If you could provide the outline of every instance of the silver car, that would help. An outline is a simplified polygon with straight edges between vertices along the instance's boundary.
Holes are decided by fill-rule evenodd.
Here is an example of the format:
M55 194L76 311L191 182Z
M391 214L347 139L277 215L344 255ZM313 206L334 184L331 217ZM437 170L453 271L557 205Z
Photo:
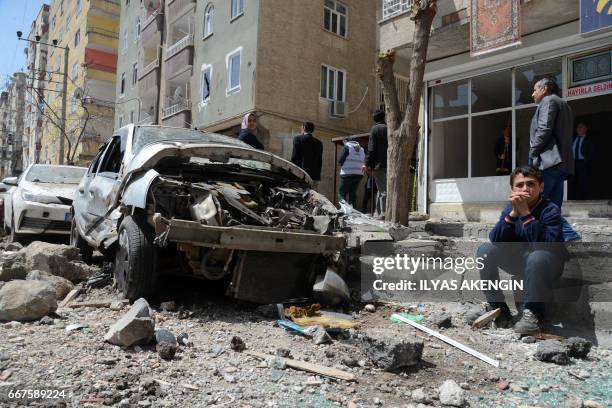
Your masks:
M347 245L344 235L338 232L339 213L330 201L310 188L312 181L303 170L282 158L253 148L238 140L220 135L179 128L128 125L122 128L101 148L78 187L73 206L71 243L80 248L85 260L89 260L95 247L113 261L115 282L124 297L131 299L152 295L160 273L184 274L224 284L230 296L255 302L272 302L308 295L316 276L324 274L331 255Z

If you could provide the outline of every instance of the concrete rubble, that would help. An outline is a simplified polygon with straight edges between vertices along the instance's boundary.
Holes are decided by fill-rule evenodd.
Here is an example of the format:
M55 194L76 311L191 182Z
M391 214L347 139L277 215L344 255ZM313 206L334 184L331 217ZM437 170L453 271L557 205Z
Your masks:
M126 314L110 327L103 339L110 343L122 346L127 347L149 343L155 334L155 314L145 299L140 298L133 304Z
M32 280L28 281L17 280L6 283L0 290L0 321L22 321L37 320L53 312L57 309L57 302L54 287L47 282Z

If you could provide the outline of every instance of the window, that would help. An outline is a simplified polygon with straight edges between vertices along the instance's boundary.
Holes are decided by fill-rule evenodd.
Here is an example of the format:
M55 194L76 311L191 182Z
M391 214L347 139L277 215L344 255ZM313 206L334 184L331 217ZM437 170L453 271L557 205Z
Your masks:
M123 97L125 93L125 80L126 76L124 71L121 75L120 86L120 97Z
M71 110L70 108L71 113L75 113L77 110L77 98L74 96L72 96L71 101Z
M136 84L138 79L138 65L137 63L133 63L132 70L132 86L133 88Z
M210 3L206 9L204 19L204 28L203 37L205 38L209 36L213 33L213 26L214 10L214 6Z
M127 51L128 45L128 41L129 37L128 36L128 32L127 27L125 30L124 28L123 39L123 46L122 48L123 52Z
M74 46L77 47L79 45L80 41L80 29L78 29L75 34L74 41Z
M75 62L72 67L72 79L75 80L77 79L78 75L78 63Z
M325 0L324 7L324 28L345 38L347 34L347 7L338 1L334 0Z
M80 13L82 9L82 0L76 0L76 13L77 15L80 14Z
M134 43L136 43L137 42L140 35L141 26L140 21L140 16L136 16L135 22L134 37Z
M240 75L241 57L241 53L242 49L241 48L229 54L226 58L226 64L228 72L228 83L227 92L228 94L240 90Z
M244 13L244 0L231 0L231 19L234 19L238 17Z
M203 65L201 73L201 103L206 104L210 99L211 84L212 72L212 65Z
M345 72L341 70L323 65L321 68L321 97L331 100L340 101L345 101L346 77Z
M111 173L118 173L121 168L121 164L123 156L123 152L121 150L121 146L120 137L116 136L115 135L106 150L102 159L100 167L98 173L110 172ZM123 124L123 114L119 118L120 124L121 128Z

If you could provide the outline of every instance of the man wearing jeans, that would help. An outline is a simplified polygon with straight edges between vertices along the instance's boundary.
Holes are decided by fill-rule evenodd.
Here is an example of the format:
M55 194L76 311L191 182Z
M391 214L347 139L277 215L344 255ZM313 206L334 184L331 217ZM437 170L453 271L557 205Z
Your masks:
M377 190L376 203L376 211L379 217L384 217L386 209L386 196L387 192L386 185L387 155L387 149L388 145L387 136L387 127L385 121L385 112L378 110L373 115L375 125L371 128L368 145L368 151L365 165L367 174L372 174L376 183Z
M499 220L489 235L490 242L478 247L477 256L483 259L484 266L480 271L480 279L486 281L499 281L499 267L511 274L521 276L523 280L524 296L523 312L521 318L514 326L515 333L528 334L539 331L542 317L545 311L545 303L551 300L552 290L552 282L561 276L567 255L563 242L560 208L542 195L545 185L541 172L532 166L523 166L514 169L510 176L511 192L509 203L503 211ZM502 314L497 319L498 323L508 322L513 318L500 290L489 290L484 293L491 309L502 308Z
M573 125L573 114L568 104L557 95L558 87L555 81L549 78L543 78L535 83L532 95L537 107L531 122L530 135L529 164L541 170L544 180L544 195L561 209L564 192L564 181L570 176L574 174L574 159L572 151ZM566 220L562 219L564 236L566 240L575 240L581 237L573 230Z

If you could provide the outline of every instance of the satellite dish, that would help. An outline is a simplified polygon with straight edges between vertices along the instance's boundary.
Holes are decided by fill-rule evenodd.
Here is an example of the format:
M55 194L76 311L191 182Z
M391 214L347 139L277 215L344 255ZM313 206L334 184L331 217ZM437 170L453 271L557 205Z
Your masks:
M84 92L83 91L80 87L77 87L74 91L74 97L78 99L82 99L83 97Z
M184 97L184 94L182 89L181 87L177 87L174 93L174 97L176 100L185 98Z

